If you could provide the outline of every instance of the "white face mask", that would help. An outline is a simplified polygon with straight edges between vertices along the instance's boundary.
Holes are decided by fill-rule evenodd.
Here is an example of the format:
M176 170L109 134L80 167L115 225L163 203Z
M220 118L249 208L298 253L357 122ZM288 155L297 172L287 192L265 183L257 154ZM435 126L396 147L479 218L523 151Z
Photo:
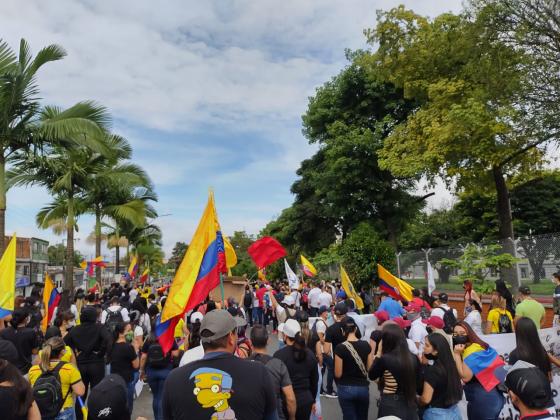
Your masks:
M68 324L68 328L71 328L75 326L76 325L75 321L69 321Z

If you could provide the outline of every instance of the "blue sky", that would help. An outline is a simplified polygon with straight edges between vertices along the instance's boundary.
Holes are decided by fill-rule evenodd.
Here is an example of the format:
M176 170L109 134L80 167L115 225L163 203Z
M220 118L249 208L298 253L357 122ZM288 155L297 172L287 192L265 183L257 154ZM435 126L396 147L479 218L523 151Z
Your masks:
M134 160L146 169L154 181L159 198L157 206L160 214L172 214L155 221L163 228L165 252L169 252L176 240L189 242L205 204L208 188L214 188L221 225L226 234L242 229L255 234L293 201L289 190L300 162L315 151L301 135L301 116L313 91L345 66L344 49L366 48L363 29L375 25L375 10L392 8L402 2L420 13L432 16L449 10L460 11L461 1L324 0L180 1L89 1L61 0L56 2L3 0L0 5L0 37L16 47L21 37L27 38L35 52L41 47L53 43L61 44L68 52L68 58L43 68L38 78L44 103L68 106L80 100L93 99L108 107L114 118L114 131L126 137L134 148ZM49 201L48 193L38 188L11 190L8 195L7 232L16 230L20 236L35 235L58 243L62 238L35 228L34 219L38 209ZM81 217L77 246L85 255L92 255L93 247L84 240L92 229L92 219ZM448 195L441 187L435 200L447 199Z

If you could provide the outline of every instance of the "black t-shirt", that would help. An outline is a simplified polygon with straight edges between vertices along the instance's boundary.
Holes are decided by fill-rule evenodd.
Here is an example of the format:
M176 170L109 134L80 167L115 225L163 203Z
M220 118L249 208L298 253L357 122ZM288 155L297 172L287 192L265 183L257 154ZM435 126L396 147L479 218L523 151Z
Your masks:
M18 359L15 365L23 374L27 374L31 366L32 352L33 349L37 349L39 345L38 336L34 330L26 327L15 329L12 326L0 331L0 338L7 340L13 343L18 352Z
M448 408L458 402L457 400L451 404L445 404L446 397L448 392L447 385L447 376L443 370L438 368L436 365L426 365L424 369L424 381L430 384L434 391L433 394L432 399L429 405L430 407L441 408Z
M340 385L357 386L369 386L368 377L364 375L349 350L342 344L337 345L334 351L334 354L342 359L343 363L343 370L341 378L336 379L336 383ZM359 340L350 343L354 348L358 354L366 370L367 368L367 360L368 356L371 351L371 347L368 342Z
M28 416L27 417L27 412L21 416L16 415L17 406L19 399L15 387L11 386L0 386L0 405L2 412L2 419L7 420L26 420Z
M396 383L396 394L402 394L401 384L406 376L410 374L403 369L402 361L394 353L384 353L380 358L375 358L369 372L369 379L373 381L383 377L383 387L389 387L390 384L385 382L385 371L388 371ZM421 373L419 361L418 358L411 353L406 356L410 357L416 379L416 388L417 394L422 394L423 380Z
M313 353L307 348L305 349L306 353L306 358L302 361L295 361L292 346L287 346L275 352L274 357L283 361L287 368L289 373L295 395L297 404L305 405L315 400L318 387L318 377L317 360Z
M333 350L341 343L345 341L346 339L343 333L343 326L342 322L336 322L327 328L325 334L325 342L332 343Z
M174 369L168 376L164 386L163 399L163 417L168 420L210 419L213 415L220 419L238 419L265 420L277 418L275 394L269 372L263 364L238 358L229 353L208 353L204 359L192 362L182 367Z
M133 378L133 374L134 370L131 363L138 357L133 346L129 343L114 343L111 354L111 373L120 375L124 380L127 383L131 382Z

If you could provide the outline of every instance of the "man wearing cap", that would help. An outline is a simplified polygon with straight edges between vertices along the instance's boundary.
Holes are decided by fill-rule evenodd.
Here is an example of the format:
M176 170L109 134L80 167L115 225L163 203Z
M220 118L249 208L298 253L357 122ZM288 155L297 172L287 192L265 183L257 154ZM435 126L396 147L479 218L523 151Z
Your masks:
M386 293L384 291L381 295L381 303L378 310L387 311L391 319L399 316L403 316L406 312L402 306L390 296Z
M508 372L505 379L505 384L513 404L519 410L521 415L520 420L551 420L557 417L546 409L552 399L552 392L549 380L539 368L529 363L522 361L517 361Z
M226 310L215 310L206 314L201 323L200 330L201 340L205 354L202 360L195 361L172 371L165 382L162 407L165 419L183 420L205 418L234 420L235 419L277 419L275 394L269 372L264 365L237 358L233 354L236 347L238 322Z
M428 334L425 324L422 322L422 318L420 312L415 309L408 313L407 318L410 322L411 320L411 325L408 336L410 340L414 343L417 349L417 354L423 354L423 350L425 342L425 339Z
M313 285L308 294L309 310L309 316L316 317L320 306L318 298L321 293L321 290L317 285Z
M456 310L449 307L448 302L448 295L445 293L440 293L437 299L434 304L435 308L431 311L431 316L436 316L444 320L444 316L446 311L452 310L454 316L456 320L458 315Z
M535 324L538 330L544 325L545 319L545 309L542 304L531 297L531 291L529 287L525 286L521 286L518 290L519 290L519 299L522 301L515 307L515 324L519 318L523 317L527 317L531 319Z

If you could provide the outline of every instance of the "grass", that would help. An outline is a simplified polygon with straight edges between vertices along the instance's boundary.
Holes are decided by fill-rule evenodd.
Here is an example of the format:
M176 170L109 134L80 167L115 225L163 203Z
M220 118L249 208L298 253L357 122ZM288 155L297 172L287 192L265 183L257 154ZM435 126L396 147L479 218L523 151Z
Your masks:
M554 290L555 285L548 279L543 279L540 283L536 284L529 280L522 280L522 284L530 287L533 295L547 296L551 296ZM436 287L438 291L459 292L463 290L462 283L456 278L451 278L449 283L441 283L436 281ZM416 288L427 287L427 280L418 278L408 280L405 278L406 281Z

